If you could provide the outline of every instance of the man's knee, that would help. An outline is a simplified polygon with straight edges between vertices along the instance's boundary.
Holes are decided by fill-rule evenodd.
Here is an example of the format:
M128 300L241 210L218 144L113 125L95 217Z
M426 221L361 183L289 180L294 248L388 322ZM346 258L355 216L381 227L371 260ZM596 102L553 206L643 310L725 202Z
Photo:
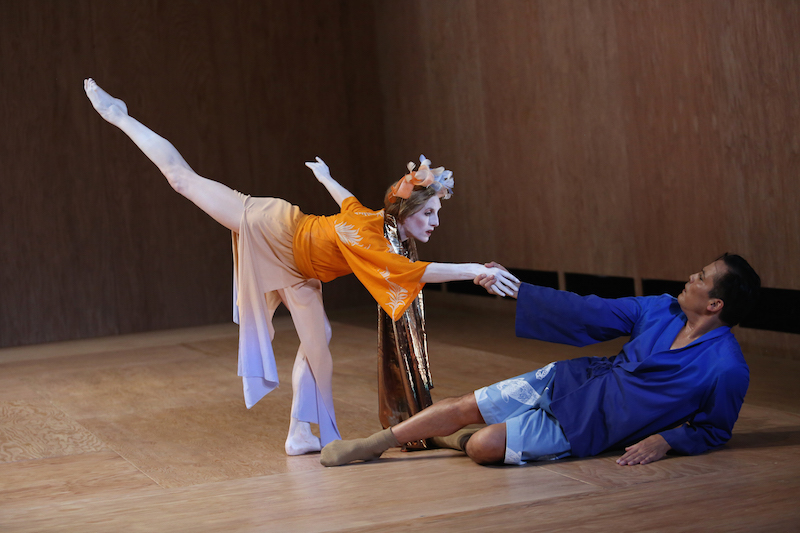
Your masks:
M452 402L451 406L454 410L459 421L465 425L483 423L483 419L473 393L470 393L459 397L449 398Z
M506 437L505 428L505 424L493 424L482 429L475 433L466 443L465 451L470 458L477 463L483 465L488 465L502 463L505 457Z

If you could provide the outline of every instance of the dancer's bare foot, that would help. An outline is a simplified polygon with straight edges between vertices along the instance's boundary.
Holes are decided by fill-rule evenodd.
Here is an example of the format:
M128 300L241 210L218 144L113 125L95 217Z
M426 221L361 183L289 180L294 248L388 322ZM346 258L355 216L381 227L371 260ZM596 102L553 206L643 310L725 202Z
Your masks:
M286 454L292 456L318 452L321 450L321 440L312 433L309 423L299 421L293 418L290 424L289 434L285 443L285 450Z
M91 78L84 79L84 88L87 95L93 106L103 119L113 124L115 120L123 116L127 116L128 112L126 104L121 100L111 96L96 84L96 82Z

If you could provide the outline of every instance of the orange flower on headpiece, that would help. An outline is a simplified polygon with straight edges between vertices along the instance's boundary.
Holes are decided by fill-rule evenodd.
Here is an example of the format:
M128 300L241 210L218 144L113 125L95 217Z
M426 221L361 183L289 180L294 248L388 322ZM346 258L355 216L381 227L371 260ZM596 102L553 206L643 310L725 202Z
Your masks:
M409 162L407 166L409 173L399 180L391 189L391 200L394 204L397 198L408 199L414 189L415 186L428 187L432 186L443 199L449 198L452 194L453 183L452 172L444 169L444 167L439 167L435 169L430 169L431 162L421 154L419 170L414 171L414 162Z

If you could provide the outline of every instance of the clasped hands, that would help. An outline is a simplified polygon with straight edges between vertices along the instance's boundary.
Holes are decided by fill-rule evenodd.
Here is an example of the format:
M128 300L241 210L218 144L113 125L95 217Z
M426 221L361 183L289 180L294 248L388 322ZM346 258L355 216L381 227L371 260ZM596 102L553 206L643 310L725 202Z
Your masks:
M503 266L493 261L484 265L485 270L478 274L473 280L474 283L481 286L491 294L495 294L503 297L508 295L516 299L520 285L520 280L515 277Z

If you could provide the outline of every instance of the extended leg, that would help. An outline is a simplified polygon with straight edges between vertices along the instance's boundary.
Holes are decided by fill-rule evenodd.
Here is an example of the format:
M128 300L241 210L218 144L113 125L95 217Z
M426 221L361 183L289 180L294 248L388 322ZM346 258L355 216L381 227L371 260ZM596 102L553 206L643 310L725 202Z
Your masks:
M85 79L84 89L93 106L102 118L121 129L145 154L160 170L174 189L194 203L222 225L233 231L238 232L243 209L242 203L235 191L222 184L203 177L194 172L171 143L128 115L127 106L123 101L112 97L98 86L92 79Z
M277 291L290 311L301 343L293 370L293 389L292 418L286 444L287 454L292 455L319 451L320 445L341 438L336 425L332 394L332 358L328 347L331 337L331 328L322 304L321 283L317 280L309 280L303 283ZM318 439L311 434L310 423L319 423L320 438Z
M367 438L332 442L322 449L321 463L326 466L336 466L359 460L371 460L378 457L389 448L396 446L401 442L409 442L433 437L450 435L467 425L484 423L477 405L474 394L471 393L458 398L449 398L436 403L397 425Z
M409 442L434 437L447 436L470 424L480 424L484 422L477 405L474 394L470 393L460 397L444 399L421 411L410 418L392 427L392 431L399 442Z

